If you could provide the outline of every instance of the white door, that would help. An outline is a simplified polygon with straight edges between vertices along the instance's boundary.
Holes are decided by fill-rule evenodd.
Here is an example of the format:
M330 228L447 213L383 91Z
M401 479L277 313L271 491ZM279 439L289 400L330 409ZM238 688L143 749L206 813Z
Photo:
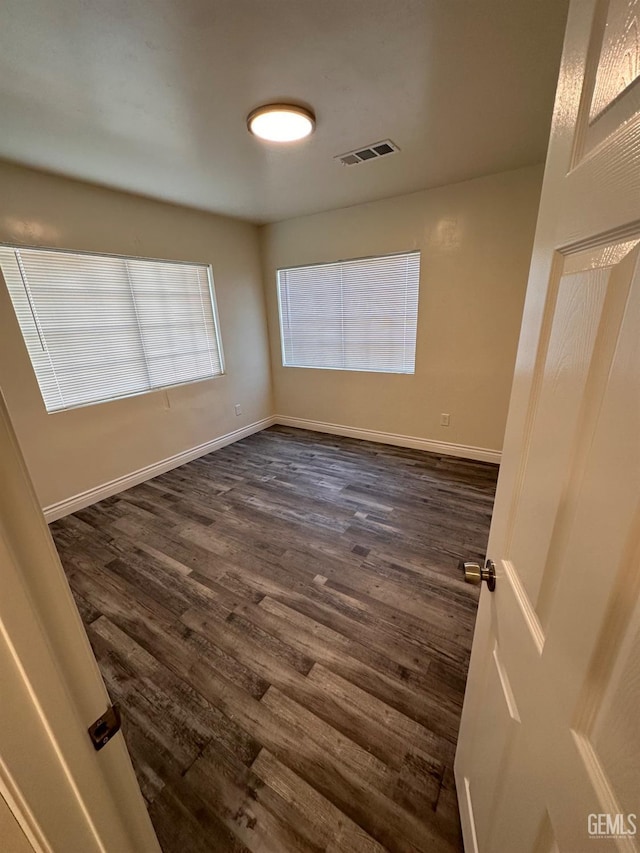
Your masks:
M117 735L98 752L93 749L86 728L106 711L108 697L20 452L3 399L0 395L0 852L14 853L28 845L40 853L160 853L121 733ZM21 829L8 816L5 802Z
M488 552L496 567L497 585L493 594L483 583L455 766L466 853L591 853L640 850L640 715L640 0L576 0L571 4L503 457Z

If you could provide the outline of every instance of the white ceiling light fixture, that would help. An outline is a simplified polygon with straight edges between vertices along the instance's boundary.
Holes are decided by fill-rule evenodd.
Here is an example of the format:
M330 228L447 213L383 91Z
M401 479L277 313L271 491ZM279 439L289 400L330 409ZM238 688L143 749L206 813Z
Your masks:
M286 104L269 104L257 108L250 113L247 119L247 127L250 132L261 139L274 142L290 142L300 140L310 135L315 127L315 117L312 111L303 107Z

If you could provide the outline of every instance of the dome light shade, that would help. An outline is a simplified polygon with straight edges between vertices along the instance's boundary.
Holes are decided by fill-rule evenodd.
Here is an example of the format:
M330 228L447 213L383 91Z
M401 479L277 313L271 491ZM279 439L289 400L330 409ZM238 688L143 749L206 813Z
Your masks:
M274 142L288 142L300 140L311 134L315 127L315 117L311 111L302 107L284 104L268 104L260 107L252 111L247 118L247 126L250 132L261 139Z

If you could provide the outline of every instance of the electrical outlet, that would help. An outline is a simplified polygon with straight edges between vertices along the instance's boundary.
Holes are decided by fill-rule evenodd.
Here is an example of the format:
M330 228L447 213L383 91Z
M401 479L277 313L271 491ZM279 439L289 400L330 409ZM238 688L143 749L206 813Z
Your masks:
M448 413L441 413L440 425L445 426L449 426L450 424L450 414Z
M240 416L242 413L242 408L240 404L235 404L234 408L236 417L237 416Z

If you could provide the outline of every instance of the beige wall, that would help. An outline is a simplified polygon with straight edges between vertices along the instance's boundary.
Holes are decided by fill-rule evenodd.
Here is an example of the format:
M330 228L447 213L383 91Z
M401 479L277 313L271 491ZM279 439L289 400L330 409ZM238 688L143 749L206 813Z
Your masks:
M168 390L47 415L6 289L0 285L0 383L43 507L54 504L274 414L490 449L501 447L542 174L539 166L364 205L283 222L259 229L249 224L92 186L7 164L0 164L0 242L203 262L213 265L227 374L223 377ZM416 373L410 376L285 368L281 365L275 277L277 267L417 249L422 253ZM267 301L274 394L272 399L264 294ZM452 415L449 428L439 426L441 411ZM233 406L239 401L244 413L236 418ZM260 265L259 236L262 242L263 270Z
M0 163L0 242L212 263L227 375L203 382L47 415L5 286L0 286L0 383L41 502L45 507L272 415L268 348L257 229L250 224L157 202ZM243 415L235 417L234 403L242 404Z
M501 450L542 179L542 166L498 174L454 185L265 226L261 228L276 414L438 441ZM421 250L421 269L416 371L412 376L282 367L281 360L275 272L280 267L412 250ZM450 427L440 427L440 413L450 413Z

